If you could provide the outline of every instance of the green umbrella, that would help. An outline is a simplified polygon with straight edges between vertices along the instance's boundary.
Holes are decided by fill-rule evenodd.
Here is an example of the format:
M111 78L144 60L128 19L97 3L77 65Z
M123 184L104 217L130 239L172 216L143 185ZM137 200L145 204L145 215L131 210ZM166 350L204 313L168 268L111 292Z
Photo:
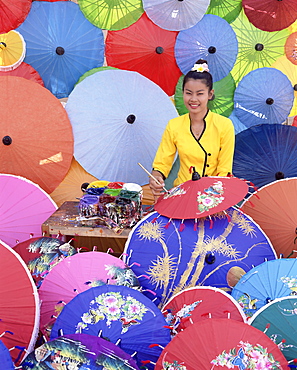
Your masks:
M296 311L297 303L297 297L293 295L275 299L263 306L250 318L249 323L252 326L262 331L279 346L287 360L291 362L297 357L297 329L296 331L297 319ZM289 285L293 286L297 276L291 276L289 277L285 276L280 278L280 280L284 281ZM263 282L264 285L267 282Z
M206 14L213 14L225 19L226 21L230 23L236 19L236 18L239 14L242 8L242 0L211 0L208 8Z
M270 67L280 56L284 55L284 46L289 34L288 29L274 32L269 32L263 31L257 28L251 23L250 23L243 10L242 10L238 17L231 24L231 25L235 32L238 40L238 53L237 58L231 73L237 85L241 78L253 70L264 67Z
M129 26L138 20L144 11L141 0L77 0L81 10L87 19L94 25L102 29L113 30L119 30L125 28Z
M229 117L233 110L233 98L236 85L233 78L230 73L227 76L213 84L214 89L215 93L215 97L213 101L209 101L208 106L211 111L222 115L226 117ZM182 86L183 76L181 76L176 86L176 89L174 97L175 105L177 110L180 115L187 113L188 111L184 104L183 99Z
M82 81L87 77L94 74L94 73L106 70L112 69L116 69L118 68L107 66L104 66L100 67L94 68L88 71L81 76L75 85L75 86Z

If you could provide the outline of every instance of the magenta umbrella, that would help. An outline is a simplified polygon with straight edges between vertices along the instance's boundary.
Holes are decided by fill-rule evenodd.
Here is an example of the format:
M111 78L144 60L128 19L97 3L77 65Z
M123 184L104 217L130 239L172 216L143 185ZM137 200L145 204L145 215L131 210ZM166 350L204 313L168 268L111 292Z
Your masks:
M121 259L106 253L94 251L92 252L85 252L76 254L65 259L55 266L52 269L44 279L39 291L40 298L42 302L41 309L40 329L46 337L48 337L56 318L62 310L64 306L78 294L92 287L108 284L115 285L121 285L133 288L140 288L138 280L134 273Z
M57 209L57 206L47 193L36 184L29 180L23 177L7 174L0 174L0 239L12 247L17 243L29 239L30 235L38 236L42 236L41 227L42 223Z

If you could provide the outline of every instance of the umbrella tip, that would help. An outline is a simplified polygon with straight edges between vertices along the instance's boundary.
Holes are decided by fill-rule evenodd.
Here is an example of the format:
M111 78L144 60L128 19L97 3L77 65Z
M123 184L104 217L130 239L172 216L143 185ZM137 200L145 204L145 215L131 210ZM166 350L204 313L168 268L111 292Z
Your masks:
M278 180L286 178L285 177L284 173L280 171L279 171L275 173L275 179Z
M200 179L201 177L197 171L196 171L194 166L191 166L190 169L190 174L192 171L192 181L196 181Z

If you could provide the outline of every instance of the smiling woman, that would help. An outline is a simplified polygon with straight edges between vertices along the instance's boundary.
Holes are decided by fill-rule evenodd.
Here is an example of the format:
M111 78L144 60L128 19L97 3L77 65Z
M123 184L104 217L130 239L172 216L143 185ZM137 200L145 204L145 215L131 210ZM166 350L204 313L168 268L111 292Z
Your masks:
M214 99L213 80L206 61L201 59L195 63L191 70L185 75L182 86L184 103L188 111L188 113L169 121L163 134L162 139L154 160L152 174L159 182L159 184L150 177L150 186L154 195L159 195L164 185L164 181L167 177L171 169L176 154L179 154L180 164L180 168L177 177L174 182L174 186L191 179L190 168L194 166L201 176L226 176L232 173L232 167L234 148L234 128L232 122L227 118L212 112L208 108L208 102Z

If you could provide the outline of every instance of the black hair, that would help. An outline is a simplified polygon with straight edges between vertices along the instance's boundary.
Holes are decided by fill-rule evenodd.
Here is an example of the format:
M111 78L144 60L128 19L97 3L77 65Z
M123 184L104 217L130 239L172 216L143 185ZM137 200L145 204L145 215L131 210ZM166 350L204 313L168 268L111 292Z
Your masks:
M213 89L213 80L212 76L208 71L200 72L190 70L184 77L182 86L182 90L184 90L185 83L190 79L199 80L203 80L206 86L211 90ZM194 64L202 64L206 63L207 65L207 61L202 59L200 59Z

